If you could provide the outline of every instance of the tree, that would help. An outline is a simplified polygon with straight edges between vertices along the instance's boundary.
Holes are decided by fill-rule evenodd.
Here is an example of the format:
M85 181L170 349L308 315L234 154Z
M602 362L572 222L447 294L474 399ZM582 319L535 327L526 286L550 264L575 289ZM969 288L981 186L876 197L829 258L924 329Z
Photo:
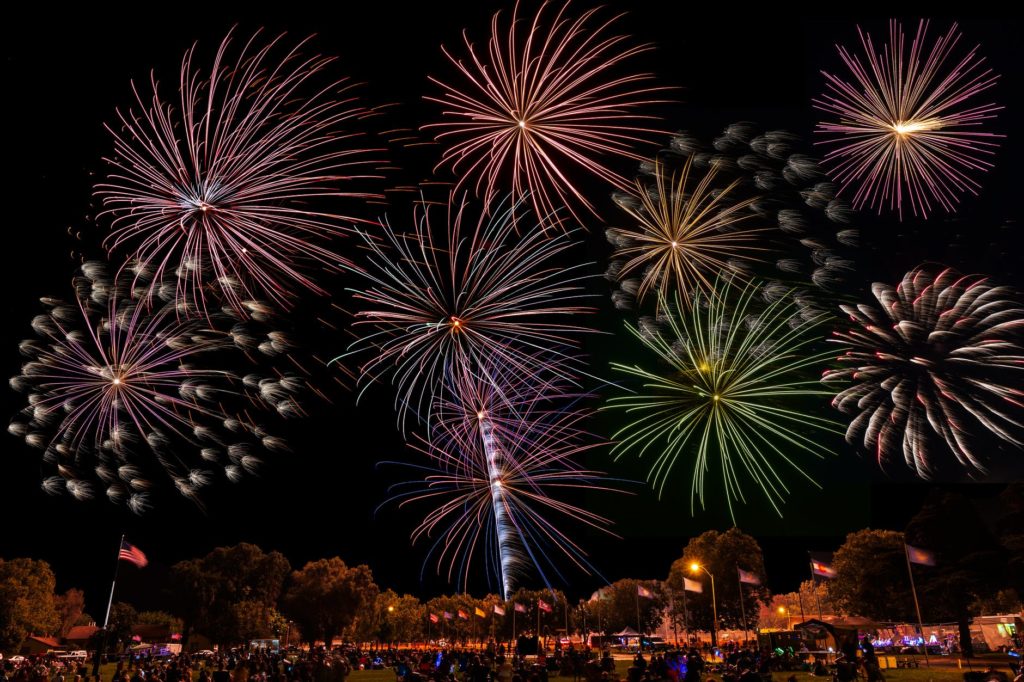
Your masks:
M762 605L759 620L759 627L763 629L789 629L790 625L806 619L842 615L837 612L832 601L829 597L828 585L825 581L807 580L802 582L799 591L773 595L770 602Z
M234 628L238 634L240 641L247 642L256 639L266 638L274 633L275 626L280 630L280 622L282 618L275 608L256 600L243 600L233 605Z
M215 642L228 645L243 642L255 630L266 632L267 623L266 614L278 603L285 580L291 569L287 559L277 551L267 553L257 546L246 542L234 546L216 548L203 558L180 562L173 567L171 573L171 585L177 596L175 613L182 618L185 638L194 630L199 630Z
M119 647L122 649L130 645L133 631L138 622L138 614L132 605L122 602L117 602L112 605L107 631L107 644L108 650L115 650Z
M65 637L73 626L75 626L83 615L85 606L84 599L84 591L72 588L68 590L62 595L55 597L55 606L59 620L57 631L60 637Z
M285 613L297 623L305 640L312 645L319 640L329 646L335 637L353 624L360 613L365 611L368 604L373 603L379 590L374 582L372 573L366 565L348 567L342 559L336 557L307 563L302 569L293 573L291 585L284 597Z
M933 552L936 559L935 566L913 566L923 618L933 622L953 620L958 621L961 649L967 658L973 655L970 632L971 605L976 601L994 597L998 588L1006 584L1010 576L1006 573L1007 553L992 536L972 502L960 494L934 489L919 512L908 524L905 535L908 543Z
M49 565L44 561L22 558L7 560L0 559L0 651L18 652L25 638L32 633L47 634L57 631L61 622L55 603L55 577Z
M689 541L683 552L683 556L672 564L666 583L667 595L672 604L671 615L680 622L685 618L690 629L710 631L713 618L711 580L703 570L693 571L692 566L695 562L714 576L718 621L717 630L725 627L752 631L756 629L760 604L768 600L769 593L765 586L763 554L757 540L735 527L723 532L711 530ZM741 605L741 586L738 579L740 568L758 578L760 585L743 584ZM703 592L684 592L684 578L701 583Z
M169 613L162 611L144 611L137 614L137 623L141 625L164 626L172 633L178 633L182 632L183 626L183 621L179 618Z
M602 627L606 632L618 632L627 627L637 629L642 633L654 632L660 624L667 602L666 594L661 581L644 581L626 578L618 581L600 590L601 613ZM639 596L640 587L653 596L649 597Z
M522 634L537 634L543 638L550 636L564 628L567 617L571 618L571 608L564 593L559 590L530 590L521 588L514 593L512 599L505 605L506 615L496 620L498 639L509 639ZM512 632L513 611L516 603L526 608L526 613L517 613L515 619L516 633ZM551 612L546 612L538 608L541 600L551 607ZM540 632L536 633L539 612L540 618Z
M368 605L367 612L358 618L360 626L356 639L362 641L375 640L380 643L399 642L413 642L423 635L426 610L417 598L411 595L399 595L390 589L378 594L373 603Z
M1006 566L1007 586L1016 590L1018 594L1024 595L1024 480L1019 480L1009 484L998 498L996 508L995 533L1006 553Z
M903 534L895 531L864 529L848 535L844 543L833 556L833 566L837 574L829 583L829 594L836 607L845 613L862 616L881 621L912 622L916 619L906 566Z
M500 624L492 612L493 604L502 602L495 595L481 600L466 594L435 597L426 603L424 612L435 613L441 618L437 626L430 628L434 636L441 636L453 642L466 642L483 638L490 635L492 624L496 627ZM479 618L474 614L477 607L486 614L484 618ZM445 612L452 614L452 618L447 620L443 618ZM459 617L460 611L465 614L466 618ZM496 634L500 637L505 636L496 630ZM519 625L523 624L521 619Z

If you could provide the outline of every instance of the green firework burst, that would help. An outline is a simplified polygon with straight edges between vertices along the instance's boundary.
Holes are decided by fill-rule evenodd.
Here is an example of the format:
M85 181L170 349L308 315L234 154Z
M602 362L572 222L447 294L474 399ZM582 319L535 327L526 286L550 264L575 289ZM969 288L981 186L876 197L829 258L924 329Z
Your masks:
M676 293L673 306L663 299L658 304L663 313L655 324L630 325L626 328L660 359L663 368L653 372L638 365L612 364L613 369L643 382L635 392L610 399L608 409L624 410L631 422L615 434L614 458L630 453L655 457L648 478L662 497L670 474L679 461L692 461L691 514L698 499L705 509L706 476L718 467L730 515L735 523L734 502L747 503L741 480L745 477L760 489L777 514L789 490L782 474L789 467L815 486L819 485L798 461L808 455L819 459L833 452L814 437L820 431L843 433L838 424L800 409L818 396L828 396L812 369L824 366L834 356L834 350L820 351L822 316L802 315L789 295L763 304L756 284L740 288L719 282L711 293L697 292L688 304Z

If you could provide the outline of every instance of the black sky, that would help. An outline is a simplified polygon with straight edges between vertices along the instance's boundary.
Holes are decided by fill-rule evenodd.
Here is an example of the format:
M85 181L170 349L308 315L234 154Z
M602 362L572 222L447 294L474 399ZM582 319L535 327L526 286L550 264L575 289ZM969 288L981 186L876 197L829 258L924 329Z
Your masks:
M176 77L181 54L198 39L207 59L228 29L237 22L241 36L263 26L271 35L286 30L296 39L316 32L315 50L340 56L336 72L366 83L365 94L371 103L398 102L388 122L413 128L436 119L436 107L419 99L431 89L426 75L449 76L439 45L457 46L462 27L483 44L493 10L509 3L401 3L338 3L329 12L282 2L271 10L176 8L67 14L40 3L21 22L8 22L4 43L5 219L3 371L14 376L21 362L16 343L27 335L41 295L65 295L76 264L71 252L97 252L88 233L92 185L112 144L101 123L112 120L114 108L130 103L129 79L146 80L152 67L169 86ZM61 587L84 586L92 613L99 612L116 542L122 531L162 566L224 544L247 541L284 552L296 566L318 557L340 555L349 563L368 562L381 584L426 595L448 589L429 569L421 582L422 548L408 549L412 516L390 508L374 514L396 473L376 467L378 460L409 458L396 431L388 392L382 387L357 407L348 393L291 427L292 454L271 462L260 477L217 492L203 511L173 497L141 519L103 502L85 505L45 496L39 488L38 453L7 436L0 447L4 462L0 482L0 557L33 556L52 562ZM856 22L884 33L886 16L749 14L734 7L718 18L690 14L690 2L630 4L621 29L658 48L637 62L656 73L661 84L680 87L677 104L665 107L666 130L689 129L708 139L730 122L746 120L808 136L816 119L809 100L823 88L819 68L839 69L832 43L854 41ZM993 127L1007 136L978 198L968 197L954 219L940 215L928 220L857 217L868 240L862 278L893 282L922 261L936 261L1022 286L1019 220L1021 137L1021 23L997 16L957 17L968 43L979 42L991 66L1003 76L994 96L1007 107ZM871 460L844 448L836 460L815 470L824 487L820 493L794 481L794 493L782 521L756 507L740 513L741 526L761 539L772 589L792 589L806 574L806 550L834 550L847 532L866 526L901 528L927 495L930 486L880 474ZM677 478L680 490L659 501L643 486L630 497L593 499L595 508L616 520L621 540L597 536L582 539L606 577L663 577L688 538L708 528L727 528L729 519L711 512L690 518L687 481ZM396 158L405 181L427 178L440 150L430 147ZM589 463L622 478L642 478L644 471L636 462L612 463L603 450ZM601 273L607 256L602 225L595 225L582 248ZM157 570L131 579L123 597L146 604ZM968 483L957 487L980 500L993 497L1001 486ZM602 581L570 572L572 593L583 596ZM594 285L613 333L620 328L600 279ZM606 367L615 336L594 345L595 366ZM4 414L13 415L24 397L5 389ZM935 17L933 33L946 28L953 18ZM599 417L593 429L607 437L607 426ZM605 199L601 209L609 216L615 208ZM71 236L86 229L86 244ZM405 203L388 210L401 216Z

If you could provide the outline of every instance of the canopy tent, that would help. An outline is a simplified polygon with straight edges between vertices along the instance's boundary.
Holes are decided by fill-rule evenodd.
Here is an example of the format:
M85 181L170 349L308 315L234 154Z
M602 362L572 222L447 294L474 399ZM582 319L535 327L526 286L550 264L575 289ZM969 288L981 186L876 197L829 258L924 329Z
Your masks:
M878 624L865 618L850 618L829 622L813 619L797 624L794 629L800 632L803 640L818 641L824 640L826 646L837 652L841 652L849 659L855 658L858 647L861 632L872 632L878 629Z

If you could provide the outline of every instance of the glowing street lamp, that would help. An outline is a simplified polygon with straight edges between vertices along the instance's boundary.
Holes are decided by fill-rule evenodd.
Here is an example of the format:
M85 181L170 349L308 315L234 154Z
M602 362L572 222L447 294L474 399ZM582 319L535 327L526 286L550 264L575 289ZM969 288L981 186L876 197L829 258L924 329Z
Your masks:
M791 616L789 610L784 606L778 606L778 613L785 616L787 620L787 630L792 629L791 624Z
M703 566L697 562L693 562L690 566L691 573L696 573L702 571L709 576L711 583L711 589L713 613L713 621L711 635L713 649L717 647L717 608L715 590L715 584L714 575Z

